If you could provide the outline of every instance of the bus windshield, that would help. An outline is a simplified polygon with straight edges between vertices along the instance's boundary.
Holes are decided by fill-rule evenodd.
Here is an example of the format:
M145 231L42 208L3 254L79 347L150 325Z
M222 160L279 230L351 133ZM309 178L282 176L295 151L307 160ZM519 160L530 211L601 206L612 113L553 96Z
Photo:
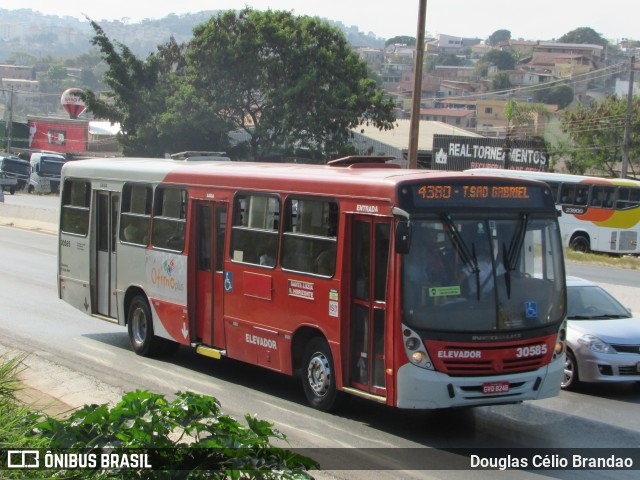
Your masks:
M556 221L550 215L515 213L511 215L445 215L413 219L413 236L409 253L403 258L403 322L411 328L454 332L466 332L511 331L558 323L565 317L564 274L561 243Z

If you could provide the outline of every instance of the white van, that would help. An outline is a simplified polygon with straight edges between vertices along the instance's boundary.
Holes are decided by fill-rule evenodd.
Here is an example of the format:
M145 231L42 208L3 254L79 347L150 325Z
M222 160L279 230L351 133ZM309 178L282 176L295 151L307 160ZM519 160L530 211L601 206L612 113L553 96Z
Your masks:
M31 172L28 192L32 193L36 191L43 193L58 193L60 188L60 178L62 167L67 159L62 155L51 153L33 153L30 160L31 166Z

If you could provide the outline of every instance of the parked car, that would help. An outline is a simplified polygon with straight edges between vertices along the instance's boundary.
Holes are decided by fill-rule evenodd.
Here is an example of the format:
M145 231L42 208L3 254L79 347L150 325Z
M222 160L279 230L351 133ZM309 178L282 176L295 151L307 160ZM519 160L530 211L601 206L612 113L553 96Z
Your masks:
M640 318L633 316L630 310L621 305L615 298L595 283L576 277L567 277L568 323L566 360L562 388L569 390L574 388L581 382L624 382L633 381L640 382Z

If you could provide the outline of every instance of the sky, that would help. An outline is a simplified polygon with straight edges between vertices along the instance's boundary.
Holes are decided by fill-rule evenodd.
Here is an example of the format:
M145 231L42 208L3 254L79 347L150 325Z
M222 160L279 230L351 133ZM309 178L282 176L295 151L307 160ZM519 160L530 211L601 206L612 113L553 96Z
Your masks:
M431 35L442 34L485 39L498 29L508 29L514 39L553 40L579 27L590 27L607 39L614 41L624 38L640 40L639 20L640 16L640 2L636 0L609 0L603 3L592 0L427 0L426 31ZM46 14L83 18L83 13L98 22L102 20L124 20L134 23L146 18L155 19L171 14L193 13L205 10L240 9L247 5L259 10L287 10L299 15L311 15L343 22L347 26L357 26L362 33L374 33L377 37L388 38L400 35L417 36L417 22L420 0L322 0L316 1L302 0L90 0L81 2L77 0L2 0L0 8L11 9L27 8Z

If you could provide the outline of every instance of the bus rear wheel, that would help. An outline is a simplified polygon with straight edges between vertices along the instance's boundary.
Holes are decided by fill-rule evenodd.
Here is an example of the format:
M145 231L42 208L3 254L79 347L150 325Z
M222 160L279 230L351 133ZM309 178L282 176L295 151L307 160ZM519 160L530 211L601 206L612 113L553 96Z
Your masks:
M329 411L337 408L339 393L336 388L335 371L333 360L330 348L326 340L320 337L311 338L304 351L301 376L302 378L303 390L310 405L315 408L322 411Z
M590 251L590 242L588 237L584 235L575 235L571 240L569 245L571 249L578 252L587 253Z
M155 336L153 326L153 322L148 302L145 297L139 295L134 298L130 305L127 319L128 325L128 332L131 345L136 354L147 357L151 356L170 355L176 352L179 347L178 343Z

